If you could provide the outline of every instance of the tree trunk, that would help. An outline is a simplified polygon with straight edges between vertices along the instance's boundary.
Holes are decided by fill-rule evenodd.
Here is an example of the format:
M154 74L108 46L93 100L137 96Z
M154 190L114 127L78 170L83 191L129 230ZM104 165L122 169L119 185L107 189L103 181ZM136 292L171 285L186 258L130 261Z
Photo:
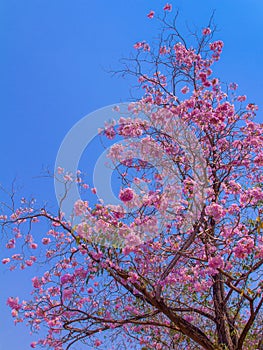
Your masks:
M226 307L224 304L224 296L222 295L223 291L222 280L222 275L219 273L213 277L214 281L213 288L213 296L215 312L216 320L216 325L218 341L218 345L220 346L224 346L229 350L234 350L234 345L231 337L230 330L227 317Z

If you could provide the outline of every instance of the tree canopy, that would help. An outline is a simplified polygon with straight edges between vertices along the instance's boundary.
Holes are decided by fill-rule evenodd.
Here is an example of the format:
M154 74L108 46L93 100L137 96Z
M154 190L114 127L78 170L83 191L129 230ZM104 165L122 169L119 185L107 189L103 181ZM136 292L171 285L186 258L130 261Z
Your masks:
M212 39L215 29L212 18L206 27L187 36L182 35L177 28L177 14L172 18L171 5L166 4L163 17L158 17L152 10L148 15L150 20L159 20L162 26L158 41L153 43L137 42L134 46L134 53L127 59L119 73L134 75L144 92L141 99L130 104L126 113L116 106L116 119L106 123L100 133L102 138L119 141L108 148L108 156L121 180L120 205L104 204L99 200L94 204L96 189L89 189L81 172L69 174L66 169L59 168L54 176L65 185L65 198L70 185L76 182L87 198L78 200L74 205L72 217L65 217L60 207L55 215L47 207L37 208L33 201L25 199L18 205L12 195L10 203L3 206L1 225L7 239L6 248L12 250L17 245L21 247L20 252L6 257L2 262L10 265L10 269L29 267L37 262L38 251L43 251L49 268L42 276L35 276L32 281L33 290L31 299L22 301L16 296L10 296L7 302L16 323L25 321L34 332L46 328L46 336L31 344L32 348L40 346L57 350L73 348L83 342L88 348L149 350L154 349L263 349L262 307L263 225L262 213L263 191L263 125L255 121L257 106L246 101L246 96L238 94L236 84L224 84L213 73L213 66L220 58L224 42ZM50 226L45 233L38 231L39 221L45 221Z

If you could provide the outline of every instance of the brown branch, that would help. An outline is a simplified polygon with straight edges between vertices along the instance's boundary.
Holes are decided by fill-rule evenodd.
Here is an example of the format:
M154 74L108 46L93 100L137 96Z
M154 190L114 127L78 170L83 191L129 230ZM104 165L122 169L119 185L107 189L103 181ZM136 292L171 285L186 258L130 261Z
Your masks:
M156 288L156 297L160 302L162 288L160 283L168 276L171 271L175 266L181 257L183 252L187 250L195 240L197 234L199 233L200 227L201 222L204 216L204 210L203 210L199 221L195 226L194 230L189 237L184 243L175 255L162 274L158 282L158 284Z
M243 348L243 344L248 333L251 328L252 325L261 308L263 305L263 296L254 312L254 309L252 308L250 313L250 317L247 322L239 338L238 343L237 350L242 350Z

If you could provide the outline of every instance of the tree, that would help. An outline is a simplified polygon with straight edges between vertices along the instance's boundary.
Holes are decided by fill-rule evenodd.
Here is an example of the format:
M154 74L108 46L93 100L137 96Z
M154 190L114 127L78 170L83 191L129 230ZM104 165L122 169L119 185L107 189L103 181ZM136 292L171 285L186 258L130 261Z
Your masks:
M69 349L79 342L91 347L109 348L114 344L115 348L158 349L261 349L263 341L262 310L263 223L262 218L263 184L263 125L254 121L257 106L251 103L245 104L246 97L236 95L237 84L231 84L224 89L219 79L213 76L212 65L220 59L223 41L212 41L214 29L212 21L199 33L192 33L189 44L177 29L176 18L170 23L167 16L172 7L168 4L164 7L165 15L161 20L162 26L159 42L152 49L147 42L135 43L135 55L126 60L122 74L134 74L146 94L138 101L130 104L128 116L121 115L117 123L106 124L101 137L123 139L123 143L116 143L109 149L109 155L123 183L119 195L122 205L104 205L98 201L94 206L91 199L77 201L74 206L74 219L64 218L61 208L56 216L45 207L40 209L31 201L23 200L19 207L15 207L13 194L11 204L5 206L1 224L8 239L6 246L9 250L21 241L21 253L3 259L3 264L19 265L21 269L32 265L37 259L33 253L38 247L39 239L46 248L45 255L49 270L41 276L34 276L32 300L19 302L18 297L10 297L7 301L16 322L26 321L34 332L47 327L46 337L31 345L55 349ZM82 190L88 187L79 173L73 177L59 167L56 176L65 183L65 197L70 183L77 181ZM42 219L50 226L44 236L40 238L37 226ZM155 16L152 10L147 16L151 19Z

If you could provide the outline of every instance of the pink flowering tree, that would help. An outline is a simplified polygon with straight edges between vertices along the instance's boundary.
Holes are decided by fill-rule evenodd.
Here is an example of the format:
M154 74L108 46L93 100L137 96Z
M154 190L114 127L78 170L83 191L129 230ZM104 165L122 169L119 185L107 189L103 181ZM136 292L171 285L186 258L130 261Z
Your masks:
M262 217L263 187L263 125L255 122L256 104L246 103L246 96L238 96L236 83L224 87L213 73L213 66L220 58L224 42L212 40L213 30L212 23L198 33L192 33L189 44L178 31L175 21L169 22L171 5L166 4L159 43L151 47L147 42L139 42L134 45L135 54L128 60L122 73L135 75L144 91L143 98L129 105L129 115L120 115L116 121L106 125L100 137L124 139L110 147L108 156L122 180L119 205L104 205L91 199L76 201L71 219L65 217L60 207L56 216L45 207L40 209L31 201L23 199L21 205L16 206L13 195L11 203L4 207L0 218L8 252L2 263L11 268L25 269L36 263L42 255L48 267L42 274L32 279L32 296L27 300L20 300L18 295L10 296L7 302L16 323L26 322L33 332L46 331L46 335L31 344L32 348L40 346L57 350L74 348L83 342L88 348L126 349L263 349L262 307L263 303L263 221ZM81 189L89 190L80 173L73 176L58 168L57 176L65 185L65 197L70 183L76 181ZM156 18L152 10L148 15L150 21ZM42 221L46 223L47 230L39 229ZM94 188L90 193L90 199L96 192Z

